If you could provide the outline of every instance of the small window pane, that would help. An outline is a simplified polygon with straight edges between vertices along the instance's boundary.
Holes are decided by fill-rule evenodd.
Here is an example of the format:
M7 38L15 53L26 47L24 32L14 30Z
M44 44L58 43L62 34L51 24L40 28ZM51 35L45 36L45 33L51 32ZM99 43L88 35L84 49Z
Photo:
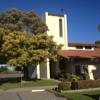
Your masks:
M76 46L76 49L83 49L83 46Z
M59 33L60 37L63 37L62 30L62 19L59 19Z
M82 65L81 72L81 73L88 74L88 65Z
M91 49L91 46L85 46L85 49Z

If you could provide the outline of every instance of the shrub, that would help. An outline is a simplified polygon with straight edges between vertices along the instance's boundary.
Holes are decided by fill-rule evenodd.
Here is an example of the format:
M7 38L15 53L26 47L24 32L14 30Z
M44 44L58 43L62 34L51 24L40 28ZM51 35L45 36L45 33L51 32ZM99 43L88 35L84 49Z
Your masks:
M59 72L58 75L58 79L62 79L63 77L63 80L71 81L71 74L66 72L67 71L63 70Z
M69 73L67 73L66 72L65 77L67 80L67 81L71 81L71 74Z
M5 66L1 66L0 69L0 73L3 72L7 72L8 70L9 69Z
M60 78L57 80L65 82L66 81L68 81L64 78Z
M65 78L65 76L66 72L63 70L58 73L58 78Z
M58 88L61 90L70 90L70 83L68 82L62 82L58 84Z
M68 81L72 81L85 80L89 80L90 78L89 79L89 74L78 74L80 75L72 74L72 76L69 72L68 74L65 70L63 70L59 72L58 75L58 79L61 81L65 80L63 81L67 80Z
M100 87L100 82L96 80L80 80L82 81L77 81L71 82L71 89L81 89L94 88Z
M89 80L90 79L89 74L83 74L79 75L82 76L83 80Z
M81 77L73 74L72 76L71 74L71 81L76 81L81 80Z

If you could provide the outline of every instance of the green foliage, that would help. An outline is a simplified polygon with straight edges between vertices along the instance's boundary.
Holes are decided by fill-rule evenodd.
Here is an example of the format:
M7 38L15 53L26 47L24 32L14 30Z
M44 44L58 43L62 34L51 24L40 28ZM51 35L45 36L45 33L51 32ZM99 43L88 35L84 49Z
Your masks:
M65 82L68 81L64 78L60 78L57 80Z
M12 9L8 9L0 14L0 63L5 64L13 65L15 67L19 67L23 66L24 68L24 75L26 75L26 73L28 77L28 69L29 68L25 68L31 65L35 66L40 63L45 64L46 64L47 60L47 58L56 62L59 55L58 51L62 48L63 45L62 44L58 45L57 44L53 39L53 36L49 36L46 32L47 32L48 28L44 22L42 20L36 13L35 11L23 12L20 11L20 10L13 8Z
M97 40L96 42L95 40L95 44L100 44L100 40Z
M96 80L80 80L82 81L77 81L71 82L71 88L74 89L82 89L95 88L100 87L100 82Z
M38 34L42 34L48 30L48 28L45 24L40 17L39 18L35 11L23 12L22 12L19 10L15 8L11 8L13 9L7 9L4 13L3 11L0 15L0 63L4 63L8 62L8 57L4 56L4 52L2 52L2 46L4 42L3 37L6 35L13 34L13 33L18 32L21 34L21 32L22 34L25 30L27 34L31 33L36 35ZM12 47L11 43L8 48L10 49L10 47ZM15 40L14 43L18 42L19 41ZM16 39L14 38L15 34L13 35L13 39ZM14 46L15 50L16 52L16 49ZM26 53L23 55L27 55Z
M16 67L24 66L35 65L35 66L40 63L46 64L45 63L47 62L47 58L51 59L49 60L57 61L59 54L58 52L60 48L61 50L62 45L56 45L58 44L54 41L53 40L53 36L51 36L47 35L46 30L47 32L48 28L42 20L43 19L39 18L37 14L33 11L25 12L21 12L21 11L14 8L13 9L9 9L4 12L0 14L0 50L1 51L0 54L1 63L6 63L10 65L12 65Z
M66 72L65 77L67 80L67 81L71 81L71 74L69 73L67 73Z
M65 78L66 72L65 70L61 70L58 74L58 78Z
M80 76L82 80L89 80L90 79L89 74L82 74L78 75Z
M97 46L97 48L100 48L100 40L96 40L98 41L95 41L95 43Z
M23 32L24 31L30 32L36 34L43 33L47 31L48 29L44 22L42 21L40 17L39 18L35 11L23 12L22 12L19 10L15 8L11 8L13 9L7 9L4 13L3 11L0 15L0 24L1 28L6 29L4 30L9 30L10 32L17 31Z
M51 37L49 37L46 33L42 34L35 35L33 34L26 34L26 32L21 33L19 32L12 32L14 33L9 33L9 35L6 35L3 37L4 43L2 46L2 51L4 54L4 55L7 59L7 63L10 65L14 64L13 65L13 66L18 67L23 66L21 65L25 66L32 65L36 65L40 63L44 63L45 64L47 60L48 57L50 59L56 61L59 54L58 51L59 50L57 45L56 42L53 41Z
M61 90L70 90L70 83L68 82L62 82L58 84L58 88Z
M3 72L9 71L7 70L9 69L5 66L1 66L0 69L0 73Z
M77 75L73 74L71 76L71 81L76 81L81 80L81 77Z
M82 80L82 77L78 75L72 74L72 76L69 72L68 74L65 70L63 70L59 72L58 75L58 79L61 81L73 81Z

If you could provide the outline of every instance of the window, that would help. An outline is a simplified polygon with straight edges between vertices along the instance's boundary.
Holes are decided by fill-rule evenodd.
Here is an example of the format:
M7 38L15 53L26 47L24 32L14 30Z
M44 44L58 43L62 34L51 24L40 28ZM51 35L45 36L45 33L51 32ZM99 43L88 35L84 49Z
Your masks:
M60 37L63 37L62 30L62 19L59 19L59 33Z
M77 75L82 74L88 74L88 65L75 65L75 72Z
M88 74L88 65L82 65L81 68L81 73Z
M85 49L91 49L91 46L85 46Z
M76 49L83 49L83 46L76 46Z

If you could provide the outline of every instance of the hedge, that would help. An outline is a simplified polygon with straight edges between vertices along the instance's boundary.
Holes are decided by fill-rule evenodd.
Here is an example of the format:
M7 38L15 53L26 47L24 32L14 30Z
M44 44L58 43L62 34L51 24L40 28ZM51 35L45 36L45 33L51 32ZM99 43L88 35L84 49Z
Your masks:
M71 89L82 89L95 88L100 87L100 82L97 80L80 80L82 81L77 81L71 82Z
M68 82L60 82L58 85L59 90L70 90L70 83Z

